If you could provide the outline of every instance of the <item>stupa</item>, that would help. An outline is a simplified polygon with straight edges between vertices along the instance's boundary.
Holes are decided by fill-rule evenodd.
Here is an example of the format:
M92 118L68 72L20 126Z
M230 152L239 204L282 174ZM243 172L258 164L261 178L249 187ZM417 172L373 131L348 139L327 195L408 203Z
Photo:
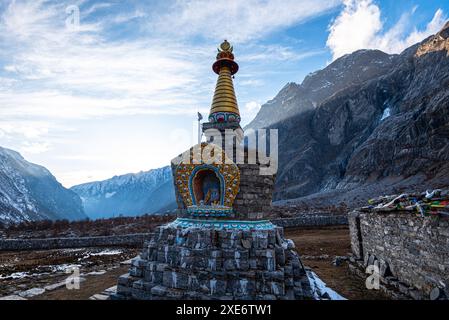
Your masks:
M194 146L172 161L172 166L178 210L177 220L157 228L152 238L146 241L140 256L134 258L128 274L121 276L118 281L116 299L227 299L231 300L240 299L264 300L279 299L312 299L312 293L307 275L292 241L284 238L283 229L263 218L270 212L275 175L260 174L262 165L257 159L251 159L252 149L243 143L243 131L240 125L240 114L233 84L233 76L238 72L239 66L234 60L233 47L225 40L219 47L213 70L218 76L208 121L201 126L208 141Z

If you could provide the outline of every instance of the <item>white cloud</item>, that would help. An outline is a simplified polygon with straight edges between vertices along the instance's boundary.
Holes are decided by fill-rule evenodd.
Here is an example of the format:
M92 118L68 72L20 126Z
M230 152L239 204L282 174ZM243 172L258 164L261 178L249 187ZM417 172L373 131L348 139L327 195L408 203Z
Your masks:
M240 86L250 86L255 87L262 86L264 83L265 82L261 79L250 79L246 80L240 80L239 83Z
M429 22L424 30L420 31L415 28L415 29L407 38L405 42L406 45L410 45L418 42L429 36L438 32L444 25L447 20L447 17L441 9L438 9L434 15L433 19Z
M380 20L380 15L381 15L379 7L373 4L371 0L362 0L358 1L352 0L344 0L344 9L331 25L329 37L327 41L327 45L332 51L334 59L346 54L362 48L366 48L370 46L374 36L382 29L382 24Z
M80 32L75 32L65 29L65 3L49 4L45 1L12 1L0 18L0 41L9 45L2 47L5 63L4 70L9 77L0 77L0 114L4 117L11 117L19 112L31 116L55 118L81 118L93 116L133 114L169 114L185 112L203 98L200 82L202 69L194 58L199 56L191 53L191 49L180 44L157 39L139 39L123 42L109 42L104 40L104 29L113 19L101 23L85 24L82 19ZM90 13L108 6L95 6L87 10ZM125 15L118 15L116 23L122 23ZM137 12L132 16L141 16Z
M0 77L0 117L12 118L19 113L37 117L80 119L107 115L146 114L172 114L187 113L199 106L208 106L213 82L203 74L211 75L209 66L202 61L207 53L213 54L215 48L196 45L186 45L183 41L163 39L157 37L118 42L105 41L104 36L105 29L111 24L123 22L124 16L135 17L145 16L141 9L88 23L82 18L80 32L72 32L65 28L66 8L72 1L51 2L39 0L35 1L11 1L0 17L0 41L9 45L2 47L5 64L3 68L7 77ZM233 26L237 39L257 38L275 29L305 20L335 6L339 1L327 1L318 3L314 1L259 1L210 2L198 1L176 2L177 14L171 14L163 23L178 33L189 32L202 33L212 31L211 36L222 38L221 27ZM277 60L299 60L315 55L320 52L296 52L291 48L275 45L253 46L255 54L247 53L239 56L239 61L249 64ZM81 12L81 17L112 6L111 2L93 5ZM188 27L194 22L195 27Z
M116 16L112 19L113 23L117 23L118 24L126 22L139 18L143 18L147 16L145 13L139 10L136 10L135 12L122 14Z
M51 172L56 175L61 183L67 188L80 184L91 181L100 181L108 179L112 177L110 170L83 170L73 171L65 170L63 171L55 170ZM123 172L124 174L129 172Z
M202 62L207 52L213 54L215 48L196 45L186 45L183 41L153 37L120 42L105 41L105 31L111 24L118 24L129 19L146 16L142 8L103 19L99 22L87 22L82 18L79 32L72 32L65 28L66 8L72 1L49 2L45 0L30 1L10 1L0 18L0 41L9 45L2 46L5 76L0 78L0 114L3 118L12 117L19 112L32 116L55 118L82 118L108 115L141 114L174 114L187 112L199 105L207 105L213 83L204 74L210 75L210 66ZM199 1L176 2L174 6L177 10L162 19L164 26L181 34L185 32L200 34L206 33L212 37L221 39L226 32L222 28L232 28L236 41L261 37L274 30L294 24L322 13L338 4L340 0L320 1L267 1L255 0L247 1L213 2ZM277 60L299 60L318 54L314 52L299 53L288 47L266 45L257 47L254 52L240 55L239 61L249 64ZM93 4L80 13L82 17L114 5L110 3Z
M258 112L261 106L261 104L255 101L252 101L245 104L245 110L249 111L250 112Z
M241 113L242 115L242 127L249 123L251 121L252 121L259 111L261 107L261 103L260 103L256 101L250 101L245 104L243 109Z
M31 120L34 119L38 119L38 117L30 117L28 114L24 115L18 110L16 117L5 117L0 111L0 138L3 145L11 148L20 152L26 156L44 153L53 148L53 144L61 139L59 135L55 135L54 132L58 132L62 135L72 131L73 129L65 125L57 124L42 120ZM2 110L6 110L6 105Z
M418 7L411 8L412 10L403 14L394 26L386 31L381 18L381 9L371 0L344 0L344 8L337 18L333 21L329 28L330 33L327 41L327 45L331 50L333 55L333 59L360 49L378 49L388 53L399 53L408 47L422 40L428 36L437 32L444 24L446 17L441 9L437 10L433 18L423 30L418 30L415 26L411 32L407 32L413 21L412 17Z
M246 54L239 56L239 62L261 62L269 60L272 61L299 61L311 57L322 54L326 51L322 50L314 50L302 52L299 52L293 48L288 47L279 45L265 45L261 46L258 46L257 51L253 53Z
M37 142L31 143L27 142L19 148L19 151L28 153L29 154L38 154L43 153L49 150L50 148L50 144L45 142L40 142L42 143Z
M82 15L88 16L102 9L108 8L114 5L111 3L95 3L82 13L84 14Z
M45 122L35 121L16 121L12 122L6 121L0 121L1 130L5 133L3 134L16 135L23 137L21 138L30 139L34 139L39 138L43 136L48 133L49 129L49 124Z
M340 4L342 0L325 0L321 1L309 0L231 0L225 1L191 0L189 1L177 1L171 9L169 15L163 15L157 20L156 27L170 33L174 32L178 35L201 35L208 38L219 39L224 37L238 43L261 38L276 30L306 21L306 20L324 13Z
M242 67L236 87L244 88L238 97L246 102L254 98L243 97L256 88L266 85L264 81L255 78L265 72L285 72L265 68L271 63L292 63L319 53L315 51L299 52L288 46L262 44L256 41L275 31L300 23L324 13L338 5L340 0L319 1L309 0L258 0L221 2L203 1L177 1L167 10L167 2L148 2L150 9L145 3L137 2L127 10L118 11L119 2L113 1L97 4L84 0L9 0L1 3L0 18L0 144L22 152L27 159L46 166L65 182L100 176L104 178L118 172L136 171L170 162L173 148L181 149L181 139L169 142L170 148L158 145L168 137L156 138L153 127L143 128L133 137L129 133L140 119L167 119L167 126L180 126L179 117L195 116L196 110L208 113L216 78L210 68L216 53L216 42L226 37L234 43L245 41L245 46L236 45L236 56ZM68 5L80 5L81 27L75 32L65 27ZM243 121L249 122L261 106L257 101L243 106ZM64 160L59 155L85 156L86 161ZM103 150L95 159L91 157L99 148ZM102 168L95 176L90 168ZM145 154L137 154L145 146ZM121 33L129 28L129 35ZM84 170L86 175L76 175ZM104 123L110 124L98 129ZM124 134L116 136L117 131Z

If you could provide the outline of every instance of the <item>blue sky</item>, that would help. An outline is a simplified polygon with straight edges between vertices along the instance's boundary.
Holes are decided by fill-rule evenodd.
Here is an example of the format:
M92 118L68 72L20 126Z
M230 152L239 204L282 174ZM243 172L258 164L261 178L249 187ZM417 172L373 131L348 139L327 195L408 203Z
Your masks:
M0 5L0 145L19 151L27 160L47 166L66 187L88 181L108 178L114 175L160 167L192 144L196 112L208 113L216 78L211 69L217 47L224 38L234 44L234 52L241 69L234 80L244 125L254 117L261 105L273 97L288 82L300 82L309 73L322 68L342 55L363 48L375 48L390 53L396 53L438 31L448 18L449 2L444 0L276 0L216 1L92 1L1 0ZM73 23L79 8L80 25Z

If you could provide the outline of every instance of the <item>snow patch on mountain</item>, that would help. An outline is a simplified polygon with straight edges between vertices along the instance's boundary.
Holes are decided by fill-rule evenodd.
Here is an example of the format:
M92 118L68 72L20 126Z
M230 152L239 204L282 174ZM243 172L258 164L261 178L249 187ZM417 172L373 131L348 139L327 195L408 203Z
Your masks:
M79 197L74 193L64 188L46 168L26 161L18 152L8 149L0 147L0 222L5 223L18 223L24 221L47 219L81 219L85 218Z
M167 166L162 168L116 176L106 180L87 183L75 186L70 188L81 197L85 211L92 218L109 217L121 215L128 216L132 216L144 214L162 213L175 207L175 200L172 173L170 166Z

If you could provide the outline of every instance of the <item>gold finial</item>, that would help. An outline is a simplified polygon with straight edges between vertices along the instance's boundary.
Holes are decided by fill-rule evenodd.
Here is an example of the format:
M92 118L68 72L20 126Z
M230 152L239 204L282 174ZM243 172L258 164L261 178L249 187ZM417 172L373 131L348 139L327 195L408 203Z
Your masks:
M227 40L223 40L225 41L221 44L219 49L217 50L220 52L231 52L232 54L233 48Z
M240 116L232 79L234 74L238 72L238 64L234 61L233 48L227 40L224 40L218 48L218 52L216 60L212 67L215 73L219 74L209 116L209 122L240 122Z

